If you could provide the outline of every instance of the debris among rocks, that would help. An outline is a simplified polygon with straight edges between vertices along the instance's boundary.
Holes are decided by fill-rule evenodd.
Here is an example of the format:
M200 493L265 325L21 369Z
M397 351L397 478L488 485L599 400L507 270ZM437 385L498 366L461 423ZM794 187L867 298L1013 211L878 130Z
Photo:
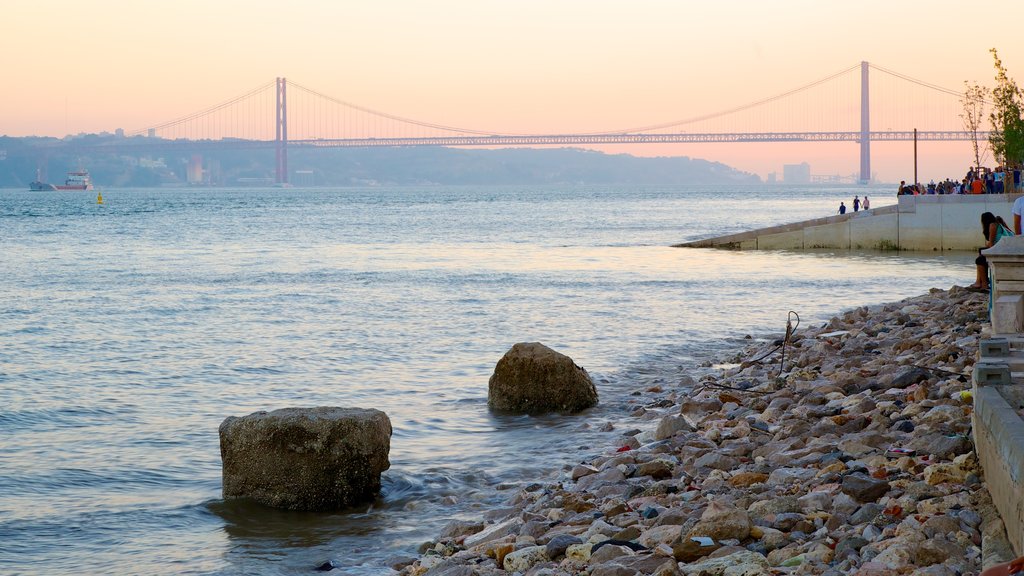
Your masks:
M987 305L986 297L957 287L893 303L854 309L820 327L800 331L792 336L781 376L776 355L751 363L777 344L770 342L748 348L732 366L679 390L644 389L630 410L641 408L649 428L634 436L638 445L625 449L620 435L611 432L605 449L575 466L567 466L558 479L537 489L520 491L510 500L510 511L490 525L464 523L450 529L415 562L401 569L402 576L524 574L528 576L709 575L752 576L782 574L937 575L979 573L981 566L981 509L989 505L970 437L970 403L960 392L968 388Z

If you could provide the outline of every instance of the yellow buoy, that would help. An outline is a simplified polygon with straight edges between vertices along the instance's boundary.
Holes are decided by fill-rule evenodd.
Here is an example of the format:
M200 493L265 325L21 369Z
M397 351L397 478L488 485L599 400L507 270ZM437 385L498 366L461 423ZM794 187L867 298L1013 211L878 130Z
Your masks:
M102 193L101 191L98 191L97 202L97 204L103 204L103 200Z

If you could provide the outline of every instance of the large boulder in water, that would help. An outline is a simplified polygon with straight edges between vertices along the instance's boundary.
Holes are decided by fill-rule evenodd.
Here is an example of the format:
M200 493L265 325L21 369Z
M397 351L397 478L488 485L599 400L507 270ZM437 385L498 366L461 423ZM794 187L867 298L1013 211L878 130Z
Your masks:
M219 427L220 442L223 467L222 478L224 499L249 498L266 505L293 510L324 511L340 509L375 497L381 487L380 474L391 466L388 459L392 429L390 421L384 412L372 409L328 407L286 408L269 412L261 411L242 417L228 417Z
M518 413L577 412L597 404L598 398L596 389L586 370L576 365L572 359L541 344L535 343L517 343L499 360L489 381L488 405L491 409Z

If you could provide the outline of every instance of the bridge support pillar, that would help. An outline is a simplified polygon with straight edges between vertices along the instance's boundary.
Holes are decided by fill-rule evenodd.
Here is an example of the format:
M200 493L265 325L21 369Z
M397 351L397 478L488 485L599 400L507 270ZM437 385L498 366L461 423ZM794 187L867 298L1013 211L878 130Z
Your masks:
M865 61L861 61L861 119L860 142L860 175L859 180L861 184L868 184L871 180L870 149L870 121L869 98L869 63Z
M288 185L287 130L287 111L286 78L280 77L276 79L276 131L275 144L276 158L275 183L279 185Z

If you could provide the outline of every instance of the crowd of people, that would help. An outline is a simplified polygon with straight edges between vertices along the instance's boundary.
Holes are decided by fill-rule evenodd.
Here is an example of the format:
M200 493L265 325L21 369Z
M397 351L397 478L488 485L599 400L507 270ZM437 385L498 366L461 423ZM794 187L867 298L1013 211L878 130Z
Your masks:
M994 170L986 167L970 168L964 177L958 181L947 179L938 183L932 181L925 185L920 183L907 185L905 181L901 181L897 195L953 194L995 194L1024 192L1022 185L1022 169L1020 165L1013 167L997 166Z

